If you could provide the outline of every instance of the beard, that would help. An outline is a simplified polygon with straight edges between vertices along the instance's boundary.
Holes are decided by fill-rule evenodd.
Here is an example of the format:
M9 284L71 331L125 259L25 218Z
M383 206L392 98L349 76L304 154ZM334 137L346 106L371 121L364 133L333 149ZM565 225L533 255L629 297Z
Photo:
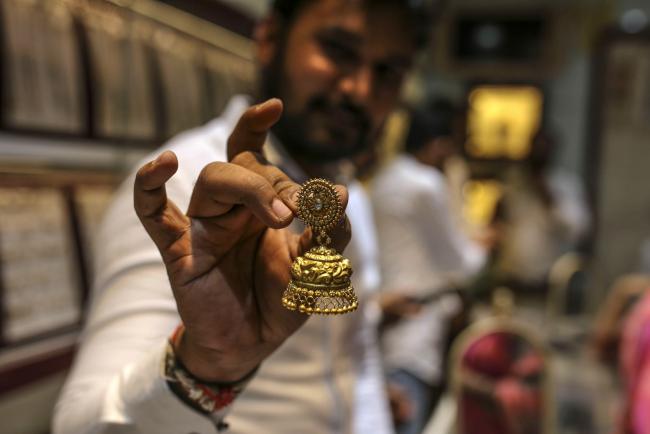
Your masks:
M327 92L311 96L302 108L292 107L292 93L291 82L284 71L284 50L280 50L272 63L263 70L261 80L263 99L275 97L282 99L285 104L285 110L279 121L273 126L272 131L292 157L311 163L329 163L353 157L366 150L371 140L372 131L370 119L363 109L345 97L336 98Z

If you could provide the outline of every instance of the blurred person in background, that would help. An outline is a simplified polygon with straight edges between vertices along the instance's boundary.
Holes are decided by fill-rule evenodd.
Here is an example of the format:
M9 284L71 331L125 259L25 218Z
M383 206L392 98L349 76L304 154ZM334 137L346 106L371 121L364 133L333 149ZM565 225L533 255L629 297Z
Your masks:
M382 349L390 387L401 391L405 403L393 407L409 409L400 412L397 432L407 434L420 433L429 419L444 377L443 366L450 323L461 307L460 297L454 289L481 268L485 257L484 250L464 235L450 207L448 188L443 169L447 159L457 151L452 136L453 107L438 105L432 109L411 111L411 121L404 152L379 171L371 184L371 195L377 229L382 279L382 303L386 315L401 316L399 320L385 328L382 335Z
M497 280L491 287L506 285L515 290L538 294L545 290L547 276L553 263L564 253L577 248L588 232L591 220L582 184L574 174L552 167L552 160L556 150L556 143L553 137L545 131L540 131L532 140L530 153L523 165L514 166L504 174L504 193L496 208L491 226L498 239L493 256L493 274Z
M418 24L422 16L401 0L319 1L276 0L269 15L256 29L256 53L260 68L260 104L249 107L251 99L235 96L221 117L200 128L179 135L121 187L100 233L93 303L76 361L56 408L54 433L211 433L225 429L224 417L235 400L228 417L232 433L388 433L392 432L372 319L363 302L378 281L370 249L355 236L346 252L355 267L355 286L362 302L359 311L339 318L308 317L282 308L281 295L288 282L291 261L311 245L311 233L295 226L288 230L296 210L297 183L319 175L348 185L337 187L345 203L349 196L348 216L353 226L366 229L367 243L372 244L372 221L365 221L364 196L360 186L342 176L341 163L372 144L399 98L401 83L410 66L419 40ZM349 238L349 226L345 220L334 233L335 246L342 250Z

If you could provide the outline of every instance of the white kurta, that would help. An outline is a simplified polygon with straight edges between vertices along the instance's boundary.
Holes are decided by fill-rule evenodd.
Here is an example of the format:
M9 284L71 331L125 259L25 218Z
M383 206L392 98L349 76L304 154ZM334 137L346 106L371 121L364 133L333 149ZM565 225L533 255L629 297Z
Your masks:
M57 405L53 431L58 434L113 433L172 434L216 432L214 421L187 407L168 388L162 374L164 343L180 319L160 255L138 220L133 208L132 194L134 174L121 187L99 233L95 283L91 310L76 361ZM277 433L391 433L390 423L372 323L364 308L355 313L340 317L313 317L262 364L256 376L233 405L227 420L231 427L229 432L241 434ZM164 148L174 150L179 160L179 169L167 186L168 195L182 210L187 208L194 183L201 169L210 161L226 161L226 144L229 134L248 103L246 97L235 97L221 117L202 127L179 135ZM361 299L376 281L372 253L354 237L346 253L354 266L353 282ZM373 224L362 219L369 212L364 209L363 193L357 185L351 185L348 212L353 227Z

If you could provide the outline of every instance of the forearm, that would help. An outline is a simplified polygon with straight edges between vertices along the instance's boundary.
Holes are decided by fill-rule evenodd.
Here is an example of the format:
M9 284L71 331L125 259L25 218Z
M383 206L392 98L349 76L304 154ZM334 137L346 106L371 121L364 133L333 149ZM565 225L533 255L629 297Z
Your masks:
M125 365L118 372L108 377L100 375L93 377L73 373L58 402L53 424L53 432L56 434L137 433L175 434L189 430L199 433L215 434L217 430L215 421L197 412L177 398L170 390L163 375L162 366L164 355L164 342L136 361Z
M188 432L187 426L200 433L217 433L215 423L183 402L172 393L164 377L163 365L166 341L179 320L174 301L159 264L134 268L112 279L112 283L96 296L91 315L72 371L57 405L53 430L57 434L73 434L124 432L154 432L158 434Z

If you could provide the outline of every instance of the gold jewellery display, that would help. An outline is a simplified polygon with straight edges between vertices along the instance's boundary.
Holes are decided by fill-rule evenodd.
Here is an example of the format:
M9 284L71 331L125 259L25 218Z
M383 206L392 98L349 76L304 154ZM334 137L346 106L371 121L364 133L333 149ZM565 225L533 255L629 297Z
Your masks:
M358 303L350 278L353 272L350 262L329 245L332 241L327 232L335 227L343 217L343 208L338 193L330 182L318 178L307 181L300 190L298 200L298 217L311 227L316 238L317 245L294 261L291 268L291 279L281 301L286 308L308 314L334 315L348 313L357 309Z

